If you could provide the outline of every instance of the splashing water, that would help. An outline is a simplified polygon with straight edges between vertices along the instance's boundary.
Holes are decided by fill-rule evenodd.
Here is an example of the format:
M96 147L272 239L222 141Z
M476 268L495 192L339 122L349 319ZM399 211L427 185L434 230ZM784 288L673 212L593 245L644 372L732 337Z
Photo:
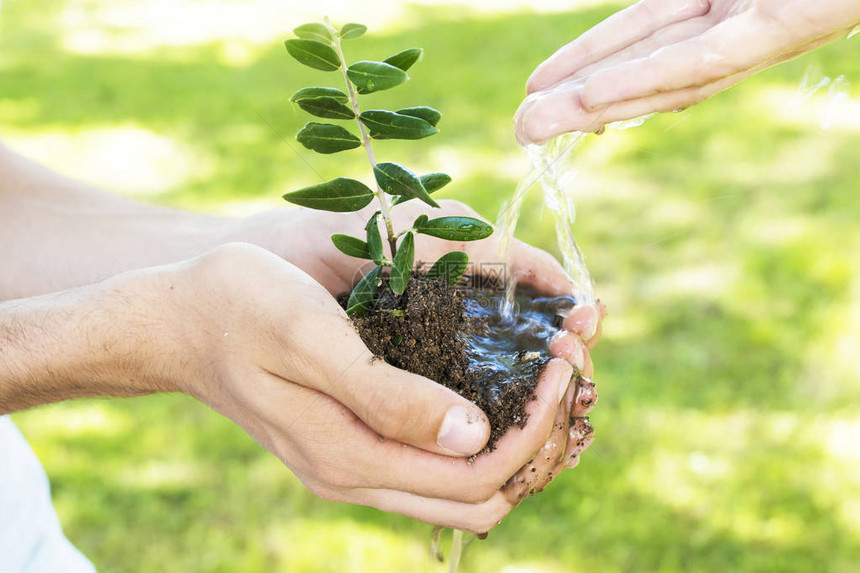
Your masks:
M558 245L562 256L564 269L575 285L573 295L578 302L588 304L594 301L594 283L584 257L573 236L572 227L575 221L576 211L573 201L565 192L578 174L575 170L565 170L565 163L584 138L583 133L574 133L558 137L544 147L532 145L526 148L532 162L533 169L542 174L542 184L544 203L553 214Z
M797 105L805 104L819 91L827 87L827 93L824 97L824 103L819 112L819 126L825 131L831 127L834 117L840 108L849 98L850 84L844 75L840 75L835 78L825 76L817 64L813 64L807 67L797 93Z
M500 261L510 264L510 247L525 198L533 187L540 182L543 192L544 203L553 214L558 245L562 256L564 269L574 284L571 294L578 304L591 304L595 303L593 278L589 270L584 256L576 243L572 229L576 215L574 202L567 191L578 173L571 164L574 154L588 134L580 132L571 132L557 137L544 145L528 145L523 148L530 159L531 167L527 174L520 182L511 200L503 205L497 221L497 231L500 237L498 253ZM507 320L513 319L516 284L516 276L508 276L502 316ZM608 124L608 129L627 129L638 126L651 116L647 115L631 120Z
M844 75L840 75L831 82L828 92L828 96L827 104L820 118L820 124L822 129L828 129L832 124L833 118L841 106L849 99L850 85Z

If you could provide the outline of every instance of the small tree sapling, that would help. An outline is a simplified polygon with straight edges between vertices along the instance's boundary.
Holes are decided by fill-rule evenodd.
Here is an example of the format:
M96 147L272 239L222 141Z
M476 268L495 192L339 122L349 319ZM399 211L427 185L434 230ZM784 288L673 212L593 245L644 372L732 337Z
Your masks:
M492 226L476 218L444 216L432 219L426 215L417 216L410 228L395 230L390 215L393 207L411 200L419 200L434 208L440 207L430 195L452 181L446 173L432 173L420 176L398 163L376 161L371 141L389 139L418 140L437 134L441 113L427 106L406 107L395 111L377 109L361 111L359 96L393 88L408 80L407 71L422 58L423 50L419 48L406 49L382 61L359 61L347 65L342 46L343 42L361 37L367 31L364 25L351 23L337 29L327 21L323 23L307 23L295 29L296 38L284 41L288 53L303 65L326 72L341 72L346 91L331 87L308 87L299 89L290 100L311 115L328 120L356 122L358 135L339 124L310 121L297 133L296 138L304 147L320 154L332 154L361 147L365 150L375 181L374 189L353 178L341 177L285 194L283 198L292 203L311 208L337 212L359 211L376 199L379 207L367 220L365 239L342 234L331 235L334 246L347 255L373 261L376 266L361 279L351 292L347 304L347 314L361 317L371 309L386 270L390 289L398 296L403 293L412 277L415 252L415 236L421 234L456 241L480 240L493 233ZM454 286L467 268L468 254L455 251L446 254L433 264L425 276L429 278L442 277ZM385 255L379 223L383 226L391 257Z

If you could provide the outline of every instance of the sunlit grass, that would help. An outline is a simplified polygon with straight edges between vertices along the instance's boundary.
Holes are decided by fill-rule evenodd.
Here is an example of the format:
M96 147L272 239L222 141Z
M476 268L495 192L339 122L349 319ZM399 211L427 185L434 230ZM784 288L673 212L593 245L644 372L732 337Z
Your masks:
M464 571L600 572L853 571L860 560L860 485L856 470L860 446L860 382L855 363L860 341L860 221L857 95L834 109L830 129L820 129L825 93L799 104L798 87L810 64L860 86L856 38L770 71L683 113L655 117L636 129L589 138L572 163L580 171L571 188L578 210L576 232L609 310L603 343L595 352L601 400L592 418L599 437L576 471L566 473L541 496L528 500L465 557ZM329 78L291 63L279 42L295 23L327 13L336 20L361 20L382 31L351 47L356 58L379 58L412 45L426 47L426 57L402 91L374 96L373 106L423 103L443 110L442 133L424 144L384 142L378 153L421 170L450 170L457 182L440 195L461 198L492 220L526 168L510 130L526 76L543 57L612 11L615 5L577 5L576 11L553 13L559 2L401 3L146 2L106 3L5 0L0 21L0 131L11 144L68 173L149 201L208 211L241 214L282 204L279 194L317 179L296 151L324 176L369 176L360 156L319 157L285 144L306 118L286 101L296 88ZM157 396L132 400L88 401L47 407L15 416L52 475L56 503L68 533L103 571L443 571L427 555L430 527L374 510L322 502L232 423L185 397ZM517 229L520 237L554 252L552 221L533 192ZM211 16L182 33L183 24L206 8Z
M17 150L31 158L47 163L62 173L93 185L121 188L128 195L159 194L165 189L186 185L192 180L210 175L213 170L212 162L193 154L193 150L183 147L176 141L137 126L124 125L112 127L96 127L71 131L64 129L60 130L8 131L3 135L15 144Z

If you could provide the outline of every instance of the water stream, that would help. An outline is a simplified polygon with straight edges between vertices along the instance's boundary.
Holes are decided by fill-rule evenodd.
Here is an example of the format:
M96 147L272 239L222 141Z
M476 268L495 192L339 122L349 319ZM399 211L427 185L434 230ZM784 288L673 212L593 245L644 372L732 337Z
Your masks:
M497 348L499 341L508 341L515 346L508 349L510 357L520 356L523 350L532 350L531 344L536 344L533 350L547 351L548 333L555 332L553 319L574 304L591 304L595 302L594 282L583 255L574 238L573 229L576 213L574 202L568 192L577 173L573 162L576 152L588 135L580 132L563 134L544 145L532 145L524 147L530 161L530 169L518 185L511 199L502 206L497 221L496 231L499 237L498 258L510 267L510 248L525 200L532 188L540 185L543 192L543 203L553 213L557 240L564 268L574 285L569 297L542 299L526 294L526 302L517 300L516 277L508 273L505 293L501 305L500 320L493 321L494 313L485 310L494 306L485 304L481 296L470 302L472 313L484 311L489 317L487 324L491 331L488 337L474 336L472 343L473 356L490 357L497 362L506 355ZM462 531L454 530L448 573L456 573L464 543ZM641 125L650 115L632 120L608 124L609 129L625 129ZM487 365L476 361L482 368L499 369L507 378L513 370L511 364L500 362ZM432 551L441 561L439 529L434 532ZM492 348L481 347L481 341L490 341ZM539 357L541 352L531 352Z
M559 136L543 145L527 145L523 149L530 159L530 170L520 182L512 198L502 206L497 221L497 232L499 236L498 256L500 261L510 264L510 247L522 209L523 204L531 189L539 185L542 189L544 205L552 212L555 223L556 237L564 269L574 284L571 294L578 304L591 304L595 303L593 278L589 270L584 256L574 238L573 230L576 214L575 204L569 191L577 174L575 163L576 153L590 134L574 132ZM502 315L507 320L512 320L515 308L516 278L509 273ZM607 129L626 129L641 125L649 116L644 116L636 119L608 124Z
M554 215L557 240L565 271L575 283L572 295L578 304L594 302L594 283L584 257L573 236L572 228L576 213L574 203L565 191L578 173L569 163L587 134L577 132L560 136L543 145L530 145L523 148L530 160L530 169L520 182L511 200L503 205L498 218L496 231L499 235L499 260L510 264L510 247L522 209L523 204L530 191L537 186L542 187L544 203ZM513 320L516 285L516 277L509 273L506 286L505 301L501 315L507 320Z

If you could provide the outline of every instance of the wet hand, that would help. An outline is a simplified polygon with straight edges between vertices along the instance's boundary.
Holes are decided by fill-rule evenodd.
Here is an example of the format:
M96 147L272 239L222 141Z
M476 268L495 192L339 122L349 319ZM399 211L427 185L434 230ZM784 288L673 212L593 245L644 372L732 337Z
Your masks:
M526 429L503 436L494 452L470 462L468 456L482 449L490 435L485 416L474 405L433 381L394 368L372 357L331 295L310 276L271 252L246 243L222 246L189 261L127 273L88 288L97 293L91 304L113 321L88 331L99 348L100 363L109 362L102 354L117 352L107 376L159 382L136 391L172 390L189 393L238 424L293 471L311 491L327 499L373 506L431 522L478 532L489 530L516 505L500 490L506 482L545 442L560 408L564 410L573 367L563 360L553 360L541 376ZM101 345L95 333L104 330L122 335L115 343Z
M441 519L448 513L437 506L432 515L414 512L419 500L403 497L408 503L402 510L389 505L371 504L432 522L477 531L482 528L469 524L470 515L490 515L497 521L520 501L524 487L541 489L565 467L573 467L594 436L583 418L597 401L592 382L575 377L571 384L572 367L588 378L594 376L590 352L600 337L605 306L598 304L576 306L563 322L564 330L553 340L550 350L559 358L544 372L538 391L539 397L561 384L570 389L564 400L556 404L550 399L529 404L530 419L526 431L512 430L499 443L496 451L479 456L471 465L449 465L446 472L434 474L424 455L413 448L407 450L389 449L389 442L380 442L379 449L394 457L389 460L396 465L405 464L409 473L420 472L438 479L438 488L432 492L434 496L453 495L450 501L471 503L474 507L450 506L462 519L455 521ZM335 295L349 291L369 262L344 255L330 245L329 236L334 233L347 233L362 237L364 217L298 209L282 209L260 214L245 221L235 236L262 244L304 269ZM557 261L547 253L516 240L511 243L511 262L505 270L508 277L551 295L565 295L571 292L573 285ZM416 243L416 261L432 262L449 250L464 250L469 254L473 272L489 269L498 270L498 234L484 240L457 244L422 235ZM395 208L393 215L396 228L403 228L421 214L436 216L477 216L473 210L458 201L441 201L442 209L431 209L415 201ZM481 496L476 498L459 489L463 479L480 486ZM509 483L512 475L521 475L526 464L536 470L519 484ZM558 454L547 461L537 454L551 443L556 444ZM483 503L475 504L475 499L483 499Z
M633 118L655 112L672 111L698 103L759 71L847 35L860 21L860 4L854 0L791 0L643 0L602 22L559 50L537 68L528 81L528 96L517 112L516 126L518 139L523 143L541 143L568 131L592 132L611 122Z

